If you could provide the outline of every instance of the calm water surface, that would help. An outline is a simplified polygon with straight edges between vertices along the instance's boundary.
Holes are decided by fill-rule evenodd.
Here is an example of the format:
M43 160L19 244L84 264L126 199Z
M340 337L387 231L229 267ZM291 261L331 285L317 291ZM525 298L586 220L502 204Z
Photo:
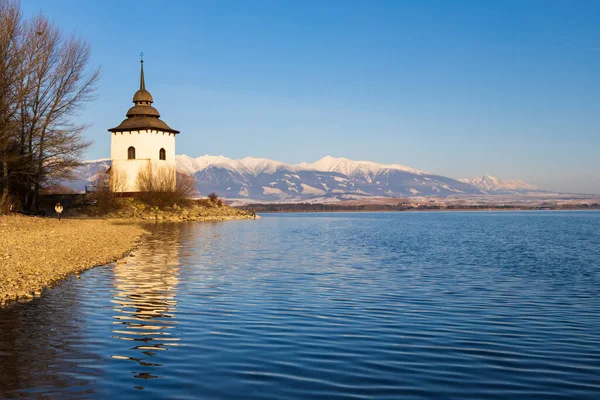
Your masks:
M50 290L32 302L0 310L0 398L238 398L262 399L321 398L447 398L600 399L600 212L438 213L309 214L268 215L257 221L156 225L155 234L124 263L95 268Z

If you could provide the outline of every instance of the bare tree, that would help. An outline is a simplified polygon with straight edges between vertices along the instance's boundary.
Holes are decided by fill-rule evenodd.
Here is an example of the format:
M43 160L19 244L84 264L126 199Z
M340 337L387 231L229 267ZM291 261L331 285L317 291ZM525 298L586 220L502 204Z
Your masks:
M59 29L41 16L33 21L29 34L33 37L34 46L38 58L33 75L35 86L30 102L32 106L32 121L29 125L29 136L34 138L37 151L34 155L35 165L33 177L33 196L32 203L36 205L40 187L45 181L65 177L78 163L79 157L90 144L82 140L81 133L87 126L74 124L70 119L80 111L83 104L93 99L93 93L99 77L99 68L88 75L85 70L91 54L89 45L73 36L63 39ZM37 42L34 38L41 38Z
M2 0L0 4L0 166L2 173L0 184L2 191L0 195L0 203L9 204L9 175L10 165L18 160L14 150L17 145L15 117L18 111L19 103L22 96L18 89L15 78L19 78L22 48L22 34L23 26L18 2Z
M113 193L119 193L124 192L127 187L128 182L128 178L126 172L121 170L114 171L111 167L109 183L110 188Z
M73 35L65 37L59 28L42 15L25 22L20 15L18 0L0 0L0 167L2 171L0 186L5 197L11 190L31 209L36 209L40 190L43 186L68 177L73 168L78 165L80 156L89 145L81 136L87 125L73 123L73 118L87 101L91 101L99 78L99 69L87 71L91 53L89 44Z

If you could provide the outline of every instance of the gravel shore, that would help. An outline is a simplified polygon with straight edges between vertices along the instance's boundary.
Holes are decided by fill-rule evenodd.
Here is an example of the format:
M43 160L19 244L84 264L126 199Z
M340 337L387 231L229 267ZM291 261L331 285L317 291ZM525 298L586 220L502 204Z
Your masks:
M41 294L43 289L73 273L77 273L95 266L105 264L116 260L131 250L146 232L139 224L131 221L96 219L62 219L30 217L16 215L0 216L0 306L16 300L25 301Z

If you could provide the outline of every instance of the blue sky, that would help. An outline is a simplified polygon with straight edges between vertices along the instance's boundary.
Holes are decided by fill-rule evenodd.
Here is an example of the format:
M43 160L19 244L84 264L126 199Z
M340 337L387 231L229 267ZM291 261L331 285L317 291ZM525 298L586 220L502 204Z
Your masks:
M308 1L140 1L22 0L22 8L27 17L41 11L69 33L74 32L93 46L93 65L103 67L97 100L89 104L79 118L93 125L85 134L94 142L86 158L108 157L110 136L106 129L119 125L139 84L139 51L145 52L146 84L164 121L182 132L177 139L177 154L264 157L291 163L314 161L326 155L387 163L397 163L456 178L488 174L507 179L522 179L551 190L600 194L600 1L563 0L433 1Z

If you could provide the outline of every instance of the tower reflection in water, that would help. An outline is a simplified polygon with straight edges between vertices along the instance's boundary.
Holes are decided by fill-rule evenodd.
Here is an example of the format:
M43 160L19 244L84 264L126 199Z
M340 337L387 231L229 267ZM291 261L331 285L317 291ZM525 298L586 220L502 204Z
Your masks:
M145 367L161 367L159 353L178 345L179 338L172 336L176 322L177 304L176 298L180 272L179 261L179 229L171 224L152 226L153 235L141 247L125 259L126 263L117 264L114 268L114 286L117 290L112 300L115 320L112 330L115 338L132 343L130 347L115 346L117 350L125 353L112 355L113 359L133 360ZM158 377L147 371L136 373L135 377L146 379Z

